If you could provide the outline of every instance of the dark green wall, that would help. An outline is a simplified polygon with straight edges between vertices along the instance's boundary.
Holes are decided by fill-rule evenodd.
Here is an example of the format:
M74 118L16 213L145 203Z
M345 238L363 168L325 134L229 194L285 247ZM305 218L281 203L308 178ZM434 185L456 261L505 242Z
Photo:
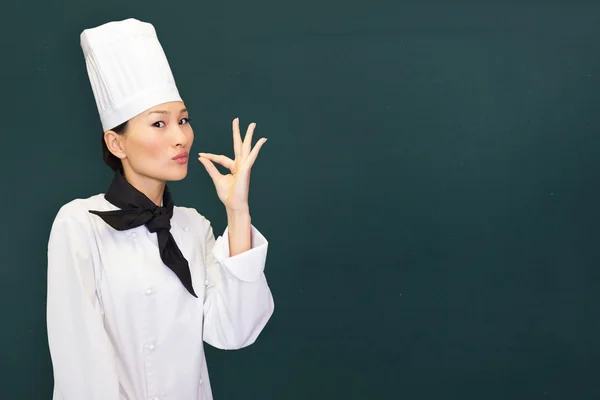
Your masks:
M52 219L62 203L104 191L112 176L101 160L100 125L79 44L81 30L112 20L133 17L154 23L195 123L195 150L231 154L230 120L239 115L243 124L258 122L257 135L269 137L253 170L251 193L252 222L271 240L267 271L276 302L276 313L255 346L234 353L207 349L215 399L406 399L515 400L600 398L597 376L600 371L600 246L598 242L600 179L600 2L354 1L157 1L24 1L4 4L1 37L2 195L0 377L4 399L50 399L52 378L45 327L46 244ZM187 180L172 185L178 204L196 206L222 233L226 217L202 165L193 163Z

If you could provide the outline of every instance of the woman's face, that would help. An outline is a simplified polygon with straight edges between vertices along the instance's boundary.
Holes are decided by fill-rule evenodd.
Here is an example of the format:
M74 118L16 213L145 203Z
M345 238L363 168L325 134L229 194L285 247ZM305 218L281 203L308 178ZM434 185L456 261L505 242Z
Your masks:
M194 136L187 111L183 102L168 102L153 107L136 116L129 121L126 132L122 135L108 134L107 145L116 156L121 158L126 176L138 180L174 181L183 179L187 174L189 155ZM114 146L110 145L111 141Z

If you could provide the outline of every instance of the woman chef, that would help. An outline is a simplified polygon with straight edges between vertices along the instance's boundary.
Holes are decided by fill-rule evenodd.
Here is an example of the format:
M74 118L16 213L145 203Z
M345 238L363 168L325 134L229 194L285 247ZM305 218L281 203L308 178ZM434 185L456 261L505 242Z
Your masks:
M192 208L176 206L165 182L180 180L186 176L190 149L194 136L187 110L179 95L167 60L152 25L131 18L82 31L81 43L92 88L104 131L103 142L105 162L115 170L114 179L105 193L71 201L60 208L52 226L48 247L47 321L49 345L54 371L54 400L202 400L212 398L202 341L220 349L237 349L253 344L273 313L274 303L264 272L268 242L251 223L248 202L250 171L265 138L251 146L254 124L250 125L242 141L237 118L233 123L234 160L225 156L201 153L199 159L213 180L218 196L225 206L228 224L223 235L215 239L210 222ZM221 176L213 161L230 170L230 174Z

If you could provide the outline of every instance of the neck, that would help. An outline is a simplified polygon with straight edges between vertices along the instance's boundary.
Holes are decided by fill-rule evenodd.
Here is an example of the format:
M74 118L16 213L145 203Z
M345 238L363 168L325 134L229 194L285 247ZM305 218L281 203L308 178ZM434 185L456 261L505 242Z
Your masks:
M160 206L162 203L166 182L149 177L140 175L126 168L124 168L123 174L126 180L134 187L150 199L155 205Z

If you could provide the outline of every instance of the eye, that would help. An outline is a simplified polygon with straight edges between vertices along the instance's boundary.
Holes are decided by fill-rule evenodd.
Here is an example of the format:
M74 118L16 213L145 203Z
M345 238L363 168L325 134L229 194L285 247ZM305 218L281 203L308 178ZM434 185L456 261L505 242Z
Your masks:
M166 126L165 125L163 121L159 121L155 123L152 125L159 128ZM162 125L162 126L160 125L161 123Z
M180 125L181 123L182 125L187 123L188 125L191 121L192 120L188 117L189 118L183 118L179 121ZM182 122L183 121L185 122Z

